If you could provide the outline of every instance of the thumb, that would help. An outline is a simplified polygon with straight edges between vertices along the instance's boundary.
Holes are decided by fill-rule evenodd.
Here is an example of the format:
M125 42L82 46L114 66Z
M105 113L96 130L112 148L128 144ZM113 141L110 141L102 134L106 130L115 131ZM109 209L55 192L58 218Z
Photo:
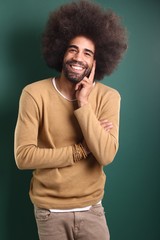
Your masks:
M81 88L82 83L81 85L81 83L77 83L75 87L75 91L82 89Z

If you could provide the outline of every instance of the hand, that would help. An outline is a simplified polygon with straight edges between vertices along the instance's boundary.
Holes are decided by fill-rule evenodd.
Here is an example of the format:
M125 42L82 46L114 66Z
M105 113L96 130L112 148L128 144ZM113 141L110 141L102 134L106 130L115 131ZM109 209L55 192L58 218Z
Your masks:
M108 132L113 128L113 126L112 122L110 122L107 120L99 120L100 124L104 129L107 133Z
M78 102L79 107L81 107L86 104L88 103L88 98L91 92L93 87L93 82L95 73L96 63L94 59L93 65L89 78L85 77L84 78L82 81L77 84L76 85L75 89L76 93L76 98Z

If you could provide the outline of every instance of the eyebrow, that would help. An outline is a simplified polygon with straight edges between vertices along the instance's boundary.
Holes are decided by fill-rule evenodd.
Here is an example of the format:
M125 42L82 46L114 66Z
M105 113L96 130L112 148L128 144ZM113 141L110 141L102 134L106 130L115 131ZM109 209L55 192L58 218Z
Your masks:
M83 49L87 52L90 52L93 56L94 54L94 52L92 50L85 48ZM74 48L78 49L78 46L74 45L70 45L69 44L68 49L70 48Z

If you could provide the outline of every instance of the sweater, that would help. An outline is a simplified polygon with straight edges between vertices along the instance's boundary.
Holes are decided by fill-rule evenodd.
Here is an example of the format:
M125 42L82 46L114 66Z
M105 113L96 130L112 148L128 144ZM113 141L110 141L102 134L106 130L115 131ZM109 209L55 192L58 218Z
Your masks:
M18 118L15 130L15 138L14 151L16 164L19 169L29 169L33 170L33 174L31 180L29 193L32 203L39 208L52 209L66 209L83 207L95 204L103 198L106 178L103 167L112 162L118 149L120 98L118 91L101 83L97 82L94 87L89 96L88 104L78 108L77 101L71 102L66 100L57 92L52 83L52 78L38 81L28 85L24 88L20 97ZM87 157L77 162L74 162L73 155L73 145L82 142L84 138L91 153ZM107 133L99 123L99 120L106 119L113 123L113 128Z

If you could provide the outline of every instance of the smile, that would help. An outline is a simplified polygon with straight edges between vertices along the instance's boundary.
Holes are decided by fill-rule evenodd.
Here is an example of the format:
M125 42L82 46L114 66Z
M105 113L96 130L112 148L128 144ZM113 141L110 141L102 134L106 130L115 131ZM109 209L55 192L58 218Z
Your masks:
M69 64L70 70L76 73L82 73L84 71L84 67L79 65L77 65L73 64L75 65Z
M83 70L83 67L80 66L70 65L71 67L72 68L76 70L81 70L79 71Z

